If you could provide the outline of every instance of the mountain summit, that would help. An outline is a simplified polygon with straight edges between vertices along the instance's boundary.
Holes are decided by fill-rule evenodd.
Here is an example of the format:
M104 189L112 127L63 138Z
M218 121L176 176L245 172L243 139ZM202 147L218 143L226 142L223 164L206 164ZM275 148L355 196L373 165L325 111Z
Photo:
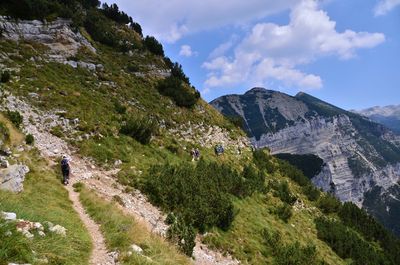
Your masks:
M210 104L226 116L243 118L244 128L254 145L261 148L268 147L273 154L285 153L298 154L315 154L324 160L324 166L319 174L311 180L318 186L329 192L334 193L341 201L350 201L367 209L396 233L400 235L400 226L394 222L398 217L395 210L400 208L400 204L396 203L398 191L397 183L400 179L400 139L387 128L363 116L344 110L305 93L301 92L294 97L280 92L268 90L261 88L254 88L242 95L228 95L213 100ZM386 195L380 197L377 190Z

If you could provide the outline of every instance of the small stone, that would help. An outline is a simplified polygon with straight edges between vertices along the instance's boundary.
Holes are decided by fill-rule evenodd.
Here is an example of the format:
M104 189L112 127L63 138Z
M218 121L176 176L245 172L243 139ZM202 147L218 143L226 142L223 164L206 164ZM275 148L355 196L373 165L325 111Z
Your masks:
M6 231L5 234L6 237L8 237L12 236L12 232L10 231Z
M49 229L49 231L55 233L55 234L60 235L64 237L66 236L66 230L67 232L66 228L63 227L59 225L55 225L55 226Z
M132 244L130 247L131 250L139 254L142 254L143 253L143 249L135 244Z
M43 225L41 223L37 222L35 222L33 226L34 226L34 228L40 231L43 231L44 229Z
M0 164L1 168L8 168L9 167L9 163L8 160L4 160L6 159L2 160L1 159Z
M16 213L8 212L1 212L0 216L5 220L9 221L16 220Z
M114 162L114 166L116 166L116 167L121 165L122 163L122 161L121 160L117 160Z
M43 231L39 231L38 234L40 237L45 237L46 235Z

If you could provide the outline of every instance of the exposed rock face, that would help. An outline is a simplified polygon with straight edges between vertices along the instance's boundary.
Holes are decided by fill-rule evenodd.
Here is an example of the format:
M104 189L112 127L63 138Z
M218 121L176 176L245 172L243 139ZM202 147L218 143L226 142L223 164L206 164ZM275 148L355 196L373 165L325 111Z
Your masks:
M343 110L305 94L300 93L294 97L278 92L255 88L242 95L231 95L218 98L210 103L225 115L242 117L245 122L245 128L253 144L258 147L269 147L272 153L315 154L324 159L325 165L320 174L311 180L326 191L334 193L341 201L351 201L362 207L365 197L365 193L376 187L381 187L383 192L387 191L400 180L400 151L399 138L386 128L373 122L366 118Z
M29 168L27 166L23 165L12 165L8 167L8 168L0 170L0 189L5 190L7 190L13 192L21 192L23 189L23 183L25 179L25 175L29 172Z
M18 22L10 20L4 17L0 17L0 30L5 38L13 41L26 40L39 42L50 48L50 57L56 61L64 61L67 57L75 55L81 47L85 46L90 50L94 52L97 50L89 43L89 41L78 32L73 32L70 26L71 20L59 19L53 22L43 22L36 20L31 21L19 20Z

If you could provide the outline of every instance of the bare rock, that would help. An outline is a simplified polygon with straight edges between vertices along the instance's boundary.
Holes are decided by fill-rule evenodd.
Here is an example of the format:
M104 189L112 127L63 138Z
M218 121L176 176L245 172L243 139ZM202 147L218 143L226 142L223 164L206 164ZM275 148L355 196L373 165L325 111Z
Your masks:
M0 212L0 217L4 219L4 220L11 221L16 220L17 216L15 213L9 212Z
M29 167L28 167L24 165L12 165L8 167L8 168L0 170L0 189L5 190L7 190L13 192L21 192L23 189L23 183L25 179L25 175L29 172Z
M49 231L58 235L60 235L64 237L66 236L67 229L59 225L56 225L51 228L49 228Z

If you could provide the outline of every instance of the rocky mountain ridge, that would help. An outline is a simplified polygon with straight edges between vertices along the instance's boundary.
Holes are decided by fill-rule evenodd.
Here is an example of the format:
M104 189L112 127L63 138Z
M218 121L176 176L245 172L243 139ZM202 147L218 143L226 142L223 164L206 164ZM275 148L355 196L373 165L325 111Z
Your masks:
M239 116L243 118L246 130L253 144L259 148L268 147L272 153L315 154L322 158L325 164L320 174L311 179L318 186L329 192L334 193L341 201L351 201L361 207L367 193L375 187L381 187L383 192L398 184L400 177L400 151L398 139L391 131L382 126L362 117L343 110L314 98L304 93L300 93L293 97L282 93L261 88L255 88L242 95L232 95L220 97L210 103L226 116ZM395 214L395 209L388 209L388 214Z
M351 110L351 111L361 115L363 115L369 118L374 121L382 124L389 128L398 134L400 134L400 105L391 105L387 106L377 106L361 110Z

